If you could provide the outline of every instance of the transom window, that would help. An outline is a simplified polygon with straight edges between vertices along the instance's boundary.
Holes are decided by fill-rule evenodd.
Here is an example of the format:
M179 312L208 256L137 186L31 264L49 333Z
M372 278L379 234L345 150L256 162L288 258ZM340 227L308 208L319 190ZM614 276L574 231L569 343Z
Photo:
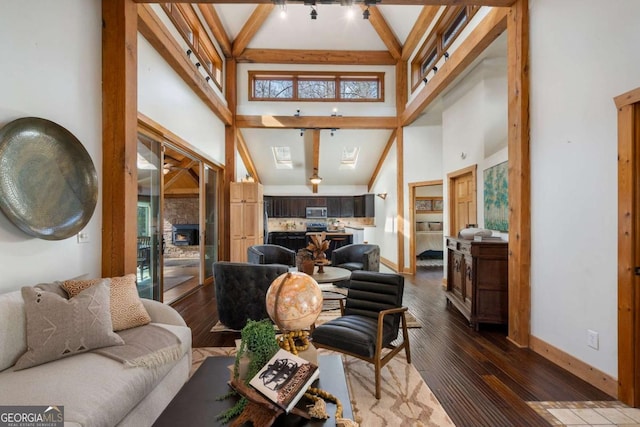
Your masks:
M362 73L350 72L346 73L322 72L287 72L265 71L249 71L249 98L253 101L331 101L358 102L358 101L377 102L384 101L384 73Z
M479 6L448 6L436 24L430 35L420 49L418 54L412 62L411 66L412 72L412 87L414 91L419 84L436 65L445 54L449 48L479 9Z
M222 73L223 61L198 18L191 4L162 3L161 6L176 28L185 40L191 51L196 57L200 66L204 69L206 73L221 90L222 86Z

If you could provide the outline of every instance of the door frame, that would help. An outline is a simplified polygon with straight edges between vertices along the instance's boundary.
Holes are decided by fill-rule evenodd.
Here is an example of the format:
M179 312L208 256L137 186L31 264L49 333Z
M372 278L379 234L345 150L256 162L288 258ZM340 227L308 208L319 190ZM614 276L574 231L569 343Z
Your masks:
M409 264L410 271L407 273L414 275L416 274L416 234L415 211L416 188L419 187L439 185L443 185L443 180L438 180L427 181L408 183L409 195L409 224L411 224L409 238L409 247L410 265ZM443 188L443 194L444 192L444 186Z
M614 98L618 113L618 288L618 399L628 405L635 407L640 406L640 292L636 290L640 284L640 276L635 275L635 268L640 265L640 187L637 180L640 173L640 88L631 91Z

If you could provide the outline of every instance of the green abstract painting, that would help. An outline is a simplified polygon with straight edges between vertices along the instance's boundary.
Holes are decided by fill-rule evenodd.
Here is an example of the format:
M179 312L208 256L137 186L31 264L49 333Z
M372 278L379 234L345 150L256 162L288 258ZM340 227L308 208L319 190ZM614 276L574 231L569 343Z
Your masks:
M504 162L489 168L484 171L484 216L485 228L495 230L506 232L508 231L508 162Z

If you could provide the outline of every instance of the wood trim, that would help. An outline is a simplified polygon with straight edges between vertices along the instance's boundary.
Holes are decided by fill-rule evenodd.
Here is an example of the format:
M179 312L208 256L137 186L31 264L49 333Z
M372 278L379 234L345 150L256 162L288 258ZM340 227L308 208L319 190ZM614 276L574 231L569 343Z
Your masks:
M616 97L614 99L615 104L618 109L631 104L640 103L640 87L630 91Z
M515 0L384 0L383 3L385 6L390 5L460 5L475 5L482 6L505 7L511 6ZM271 4L274 0L233 0L233 3L244 4ZM212 4L226 4L232 2L229 0L200 0L199 3ZM137 3L157 3L157 0L133 0ZM185 0L164 0L163 3L183 3Z
M183 52L181 48L149 5L139 5L138 10L138 29L154 48L193 91L211 110L227 126L232 120L232 113L205 80L196 67Z
M636 184L636 179L640 165L640 153L637 147L640 143L640 103L632 103L635 97L624 96L615 98L618 109L618 289L618 397L622 402L635 407L640 406L640 387L638 370L640 355L637 349L640 338L640 327L637 313L640 309L639 294L636 290L635 266L639 265L637 259L640 255L638 248L640 241L638 234L640 215L638 208L638 193L640 189Z
M395 72L396 80L396 112L398 119L398 124L400 127L399 119L406 106L408 98L408 92L407 69L408 66L407 61L401 60L396 64Z
M205 21L219 45L224 56L228 58L232 56L232 47L231 42L215 9L212 4L198 4L197 6L201 13Z
M242 133L240 129L237 129L237 146L238 152L246 168L249 173L254 179L254 181L260 183L260 179L256 168L249 151Z
M528 0L518 0L509 11L507 28L508 36L507 56L508 92L508 157L509 166L508 170L509 190L508 198L509 212L509 238L508 281L509 311L508 338L513 342L524 347L528 346L531 320L531 292L530 287L531 265L530 161L529 85L529 29Z
M137 6L132 0L125 0L116 2L102 2L102 167L102 260L101 273L102 277L114 277L136 272L137 200L137 90Z
M508 9L500 8L493 8L474 30L460 45L434 76L428 82L407 107L402 116L401 122L403 126L409 125L417 119L420 113L450 86L453 82L500 34L506 30Z
M363 117L343 116L278 116L266 115L258 116L238 115L236 118L236 125L240 128L269 128L292 129L394 129L397 125L397 120L395 116L376 117L372 116Z
M368 191L371 191L373 185L390 150L396 138L397 132L397 128L394 128L385 146L372 175L368 183Z
M237 57L241 55L270 14L275 6L272 2L268 4L261 4L256 7L233 42L232 47L232 56Z
M319 172L320 145L320 130L316 129L312 129L313 149L313 166L314 172ZM312 192L317 194L318 190L318 184L312 184Z
M362 11L369 9L370 15L368 20L378 35L389 51L390 55L396 60L401 59L402 47L395 35L382 14L379 8L375 7L368 7L363 4L360 5Z
M405 230L404 191L404 143L403 133L404 128L399 126L396 133L396 184L397 206L397 238L398 246L397 250L398 254L398 272L403 273L405 266L405 261L404 257L405 253Z
M225 127L225 166L223 182L223 199L221 200L223 208L223 214L219 221L224 224L228 224L231 219L230 212L230 183L235 180L236 171L237 127L235 118L237 113L236 111L237 103L237 63L232 57L226 61L226 67L225 71L226 79L225 83L226 95L229 107L233 114L233 120L231 124ZM230 260L230 227L225 227L224 232L220 234L222 240L220 260Z
M380 258L380 262L384 265L392 270L397 273L399 271L398 269L398 265L386 258L381 256Z
M536 337L531 335L529 341L529 345L532 350L557 365L563 368L595 387L613 397L617 399L617 380L609 375L587 364L571 355Z
M236 57L237 61L241 63L260 63L267 64L271 63L280 64L321 64L344 65L395 65L396 61L388 51L366 51L312 50L272 49L252 49L246 48L241 54Z
M402 49L401 60L407 61L412 55L425 32L429 27L435 18L441 6L424 6L422 9L407 38Z

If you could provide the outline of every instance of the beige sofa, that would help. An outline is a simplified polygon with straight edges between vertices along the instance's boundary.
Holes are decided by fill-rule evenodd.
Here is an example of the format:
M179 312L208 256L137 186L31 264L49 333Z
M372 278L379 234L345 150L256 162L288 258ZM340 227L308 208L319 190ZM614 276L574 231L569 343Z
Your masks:
M27 349L25 304L20 291L0 294L0 405L64 405L65 426L147 426L151 425L187 380L191 363L191 331L177 312L172 308L156 301L141 299L151 318L152 323L170 331L180 339L180 359L152 368L142 367L126 368L121 362L90 352L75 355L21 370L14 370L14 363Z

